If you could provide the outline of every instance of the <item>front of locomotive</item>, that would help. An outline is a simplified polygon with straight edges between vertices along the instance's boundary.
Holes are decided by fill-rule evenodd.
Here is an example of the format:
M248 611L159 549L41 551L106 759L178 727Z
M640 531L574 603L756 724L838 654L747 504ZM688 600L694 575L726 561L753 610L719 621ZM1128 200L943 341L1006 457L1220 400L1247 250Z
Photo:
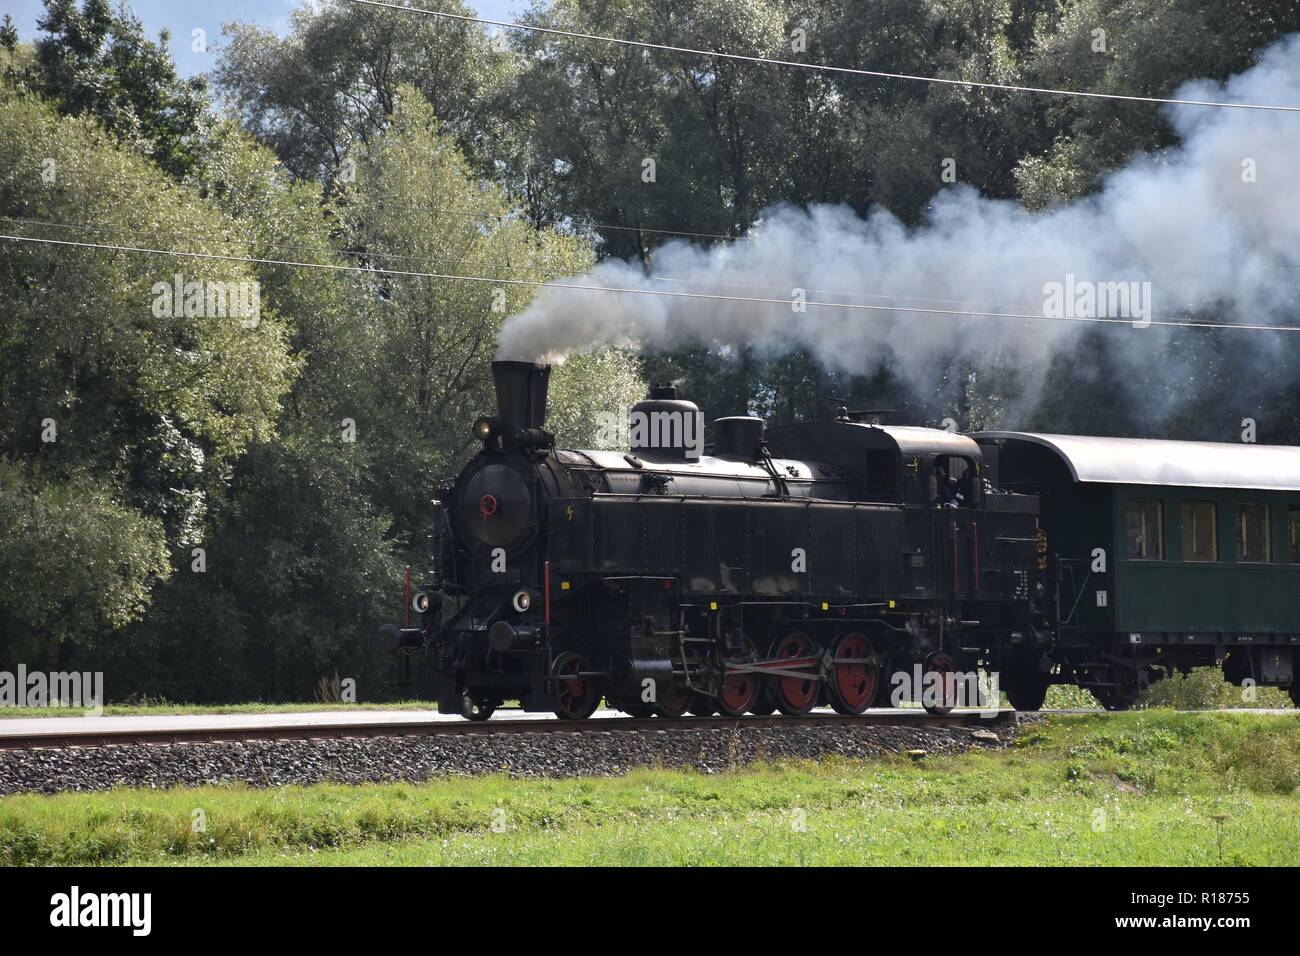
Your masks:
M383 627L389 643L399 648L423 647L441 712L459 712L470 719L485 719L505 700L520 699L526 708L544 703L535 699L544 694L547 583L542 530L546 498L557 493L553 438L544 428L550 367L529 362L499 361L491 364L498 403L498 417L477 419L472 428L483 449L463 468L436 508L434 535L435 566L432 580L415 594L413 604L421 619L419 628Z

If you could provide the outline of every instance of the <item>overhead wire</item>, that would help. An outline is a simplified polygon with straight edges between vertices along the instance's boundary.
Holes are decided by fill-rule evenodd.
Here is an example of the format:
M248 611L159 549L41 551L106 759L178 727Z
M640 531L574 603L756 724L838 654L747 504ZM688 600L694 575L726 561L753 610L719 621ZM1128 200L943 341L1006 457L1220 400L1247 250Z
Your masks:
M117 245L4 234L0 234L0 240L210 260L243 262L377 275L386 275L550 288L603 293L656 296L713 301L725 301L792 306L792 299L617 287L444 273L429 273L328 263L316 263ZM1093 316L1046 316L1042 314L999 312L833 302L807 300L800 304L809 307L892 313L908 313L1032 320L1040 322L1071 322L1137 325L1133 318ZM1142 326L1285 332L1300 332L1300 326L1192 321L1161 320L1153 318L1141 321Z

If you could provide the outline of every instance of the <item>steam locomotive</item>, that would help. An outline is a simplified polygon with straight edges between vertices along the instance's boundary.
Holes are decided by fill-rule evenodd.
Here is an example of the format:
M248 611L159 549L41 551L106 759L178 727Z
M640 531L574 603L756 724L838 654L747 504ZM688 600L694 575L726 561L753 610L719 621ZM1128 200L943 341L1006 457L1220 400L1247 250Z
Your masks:
M714 420L712 449L699 448L700 409L664 385L634 407L629 451L563 451L545 429L549 366L500 360L492 365L499 412L472 425L482 448L434 503L434 569L412 600L420 625L380 628L392 650L423 650L439 709L482 721L507 699L572 720L587 719L601 702L635 716L802 714L823 703L846 715L915 699L937 714L959 705L988 705L1001 690L1019 710L1039 709L1052 682L1085 685L1110 708L1129 707L1152 680L1198 664L1221 663L1231 680L1292 687L1292 651L1300 632L1300 449L1076 438L1005 432L967 434L875 424L840 408L833 420L767 429L759 418L740 416ZM1245 526L1279 544L1266 554L1194 560L1206 534L1168 517L1199 514L1222 542L1233 538L1235 506L1253 508Z

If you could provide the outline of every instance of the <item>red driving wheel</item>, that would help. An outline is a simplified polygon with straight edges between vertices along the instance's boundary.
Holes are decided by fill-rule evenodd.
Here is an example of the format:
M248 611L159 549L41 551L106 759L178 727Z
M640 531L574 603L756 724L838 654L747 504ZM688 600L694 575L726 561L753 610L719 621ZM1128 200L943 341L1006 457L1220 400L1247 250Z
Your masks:
M654 706L655 713L661 717L676 718L683 716L686 712L692 700L692 693L682 684L674 683L658 694L658 698Z
M717 706L720 713L726 716L738 717L744 715L754 704L761 689L760 676L753 671L729 671L726 675L721 693L717 699ZM740 649L732 653L728 658L728 662L745 663L752 663L758 656L751 640L745 636L742 640Z
M860 633L849 633L838 638L833 647L832 653L834 670L830 686L831 703L836 712L843 714L861 714L870 707L876 695L879 682L879 668L875 660L874 649L866 636Z
M778 676L771 678L771 689L777 707L783 714L794 716L806 714L817 705L820 693L820 681L815 673L809 672L808 677L794 676ZM810 639L804 633L794 632L781 638L775 643L769 657L788 662L791 669L802 670L810 668L814 662L816 650Z
M957 691L956 668L952 659L946 652L935 652L928 656L925 663L925 674L922 687L922 702L925 710L932 714L941 715L950 713L957 704Z
M552 666L552 676L556 678L556 716L562 719L581 720L588 718L595 711L599 698L597 685L594 678L579 675L590 669L587 659L582 655L575 652L564 652L555 659Z

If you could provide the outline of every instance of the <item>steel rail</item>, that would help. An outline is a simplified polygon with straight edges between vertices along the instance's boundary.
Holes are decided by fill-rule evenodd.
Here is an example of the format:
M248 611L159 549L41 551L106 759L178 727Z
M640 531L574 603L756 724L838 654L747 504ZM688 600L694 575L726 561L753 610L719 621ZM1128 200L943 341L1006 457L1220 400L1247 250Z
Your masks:
M122 745L341 739L350 738L455 736L468 735L657 733L695 730L790 729L833 727L848 729L871 726L896 726L955 729L992 729L1017 722L1016 711L957 711L942 716L910 709L887 713L852 715L817 713L794 717L779 715L770 716L653 718L627 717L577 721L539 719L468 721L445 721L418 723L366 722L332 725L286 724L257 727L155 729L59 731L4 734L0 724L0 751L11 750L101 747Z

